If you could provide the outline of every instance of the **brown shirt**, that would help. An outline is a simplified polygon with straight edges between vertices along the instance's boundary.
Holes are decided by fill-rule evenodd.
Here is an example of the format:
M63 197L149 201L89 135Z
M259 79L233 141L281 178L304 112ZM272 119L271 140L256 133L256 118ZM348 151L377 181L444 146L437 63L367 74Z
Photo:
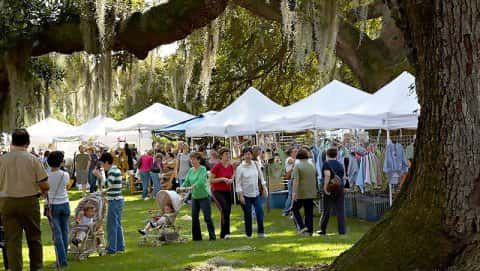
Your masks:
M40 193L38 183L48 178L48 176L40 161L36 157L24 150L14 150L11 152L6 154L0 158L0 197L10 197L17 198L33 196Z

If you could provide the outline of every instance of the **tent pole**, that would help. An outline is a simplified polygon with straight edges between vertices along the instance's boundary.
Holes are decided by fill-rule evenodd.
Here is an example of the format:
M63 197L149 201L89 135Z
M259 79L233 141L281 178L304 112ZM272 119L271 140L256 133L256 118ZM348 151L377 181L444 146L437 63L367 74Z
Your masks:
M237 179L233 178L233 195L234 205L238 204L237 203L236 196L236 180ZM233 152L234 154L233 150L232 141L232 137L229 137L229 142L230 152L232 160L233 160Z
M392 185L389 181L389 198L390 208L393 204L393 198ZM390 129L388 127L388 118L387 121L387 142L386 146L385 150L386 149L388 144L391 142L390 135Z

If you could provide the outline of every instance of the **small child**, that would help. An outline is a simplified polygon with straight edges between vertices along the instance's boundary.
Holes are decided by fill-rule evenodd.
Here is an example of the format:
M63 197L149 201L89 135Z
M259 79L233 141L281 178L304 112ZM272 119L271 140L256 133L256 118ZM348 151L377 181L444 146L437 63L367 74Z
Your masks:
M87 232L91 227L94 224L95 208L94 206L85 206L83 210L81 211L81 215L77 220L78 225L76 226L81 226L76 228L78 230L74 232L74 235L72 239L72 243L76 246L80 243L84 241L87 236Z
M151 221L149 221L146 225L144 229L139 229L138 231L141 235L145 235L150 231L154 229L157 229L171 221L171 219L174 214L174 209L171 204L165 204L164 207L163 211L163 215L157 216L153 216Z

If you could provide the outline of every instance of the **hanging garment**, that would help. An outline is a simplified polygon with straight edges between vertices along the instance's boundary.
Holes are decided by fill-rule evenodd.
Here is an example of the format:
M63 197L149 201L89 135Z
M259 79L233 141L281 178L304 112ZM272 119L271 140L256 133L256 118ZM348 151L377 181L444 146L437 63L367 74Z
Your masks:
M357 176L355 183L359 188L362 193L364 193L365 183L364 185L365 169L364 157L363 156L360 160L359 164L359 168Z
M355 157L356 156L350 155L349 161L348 174L349 178L351 181L351 185L355 185L356 183L360 165L360 160Z
M405 155L404 149L402 145L398 143L389 143L387 147L386 151L383 171L388 174L388 179L390 184L398 184L402 175L408 171L408 165L406 160Z
M413 160L414 154L414 143L410 143L412 144L408 145L405 151L405 156L406 160Z

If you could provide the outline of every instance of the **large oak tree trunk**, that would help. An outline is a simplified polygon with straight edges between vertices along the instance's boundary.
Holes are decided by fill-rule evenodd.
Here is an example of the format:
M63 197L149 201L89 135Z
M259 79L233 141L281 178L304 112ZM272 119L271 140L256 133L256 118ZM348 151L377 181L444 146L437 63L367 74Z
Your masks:
M417 135L414 165L404 188L389 214L348 251L336 259L332 270L444 270L448 268L455 270L480 270L479 232L480 228L480 48L480 1L448 1L436 0L432 1L411 0L400 1L400 9L407 24L406 39L414 49L416 68L416 87L422 109Z

